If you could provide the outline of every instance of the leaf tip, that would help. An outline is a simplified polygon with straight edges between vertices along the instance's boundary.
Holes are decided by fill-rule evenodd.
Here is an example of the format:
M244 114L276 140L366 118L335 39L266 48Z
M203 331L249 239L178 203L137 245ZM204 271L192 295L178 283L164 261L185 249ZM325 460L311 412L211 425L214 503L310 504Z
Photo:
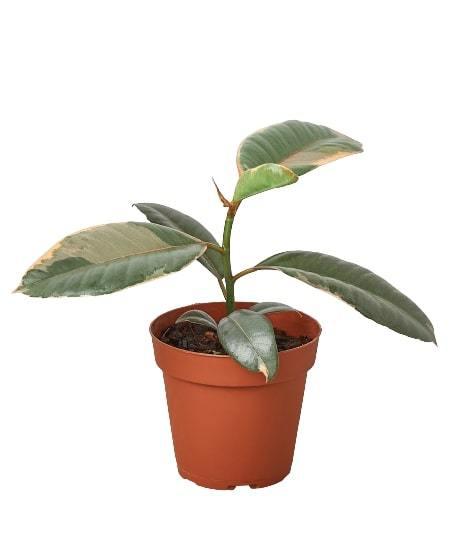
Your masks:
M269 375L267 367L263 361L261 360L263 359L259 359L258 366L258 371L262 373L263 374L265 378L265 382L268 383L269 381Z
M430 323L429 322L428 326L430 337L430 338L428 341L432 342L434 345L438 347L438 345L434 329L432 324Z

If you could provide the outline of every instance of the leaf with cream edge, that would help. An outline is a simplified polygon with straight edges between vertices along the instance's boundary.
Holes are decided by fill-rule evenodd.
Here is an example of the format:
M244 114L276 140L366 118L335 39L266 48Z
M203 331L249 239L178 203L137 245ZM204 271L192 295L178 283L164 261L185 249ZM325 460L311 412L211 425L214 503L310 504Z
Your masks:
M204 311L197 309L193 309L182 314L176 321L176 323L187 322L206 326L211 328L217 331L217 323L209 314Z
M133 205L142 212L147 218L149 222L158 224L179 230L204 242L208 242L219 246L214 236L200 223L195 219L175 209L156 203L137 203ZM223 268L223 257L221 253L213 249L207 249L206 252L197 260L202 264L218 279L222 279L224 275Z
M248 197L261 193L265 191L295 183L298 179L297 175L289 169L280 165L272 163L268 163L245 171L240 176L236 186L233 198L234 203L240 201Z
M273 328L270 322L261 314L245 309L234 311L218 323L218 337L225 351L241 365L250 371L263 373L267 381L273 378L278 368L278 352Z
M206 245L179 231L155 224L128 222L108 224L89 228L67 236L48 251L27 271L17 291L36 297L75 296L108 294L133 285L178 271L202 255L206 249Z
M343 157L356 153L362 152L362 144L351 138L324 126L293 120L291 120L264 128L252 134L243 140L238 149L237 158L237 166L240 173L266 163L275 163L285 166L300 176L322 165Z
M432 323L417 305L385 280L372 272L356 264L348 262L326 254L302 251L291 251L277 254L259 263L254 269L274 269L300 280L312 286L329 292L351 305L359 312L368 318L397 332L407 336L429 342L436 342Z

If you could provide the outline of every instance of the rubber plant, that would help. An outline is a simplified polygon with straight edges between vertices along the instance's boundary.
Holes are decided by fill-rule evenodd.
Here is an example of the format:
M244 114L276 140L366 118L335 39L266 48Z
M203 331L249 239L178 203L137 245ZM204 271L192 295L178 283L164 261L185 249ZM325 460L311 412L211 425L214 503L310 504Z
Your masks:
M106 294L181 270L197 259L217 280L227 306L227 315L218 323L205 312L198 310L186 311L178 320L209 326L216 330L224 350L247 370L262 372L268 381L274 377L278 368L278 355L273 328L266 316L270 312L290 310L290 306L269 302L256 304L247 309L235 309L235 285L239 279L260 270L277 270L304 283L331 293L346 302L366 317L399 333L428 342L436 342L432 323L416 304L381 277L358 265L323 253L296 250L278 253L234 274L231 265L231 233L235 217L242 202L257 194L296 183L300 177L326 163L362 151L361 143L324 126L292 120L264 128L249 136L240 144L237 155L238 179L232 199L227 200L217 188L218 194L227 211L221 246L203 225L191 217L172 208L155 203L138 203L134 205L146 216L148 222L128 222L107 224L86 229L65 237L40 258L25 274L17 290L33 297L77 296Z

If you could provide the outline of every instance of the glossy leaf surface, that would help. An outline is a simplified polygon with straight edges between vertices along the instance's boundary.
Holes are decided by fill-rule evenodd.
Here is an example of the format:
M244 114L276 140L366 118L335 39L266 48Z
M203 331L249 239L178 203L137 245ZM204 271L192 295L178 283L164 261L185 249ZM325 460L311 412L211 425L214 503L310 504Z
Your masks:
M207 326L217 331L217 323L209 314L204 311L197 309L193 309L182 314L176 321L176 323L184 322L188 322L196 324Z
M399 333L425 341L435 341L434 329L429 319L415 303L382 278L370 271L358 265L322 253L299 251L290 251L275 255L259 263L256 267L261 268L277 269L312 286L329 292L351 305L363 315Z
M297 181L298 177L294 172L287 168L277 164L271 163L267 163L243 172L239 178L233 197L233 201L240 201L246 198L274 188L282 187L293 183Z
M237 165L240 173L266 163L276 163L287 167L297 174L301 175L331 161L362 151L362 145L355 140L324 126L292 120L264 128L250 135L240 144L237 155Z
M262 372L267 380L271 379L275 374L278 367L278 353L273 328L270 322L260 314L244 308L233 312L218 323L218 337L225 351L241 365L252 372Z
M27 271L17 291L36 297L96 295L111 293L127 287L177 271L184 267L204 253L206 245L181 232L155 224L128 222L102 225L86 229L68 236L56 244Z
M179 211L169 207L155 203L138 203L134 205L148 218L149 222L158 224L179 230L204 242L212 243L218 245L214 236L199 222L193 218ZM223 257L221 253L212 249L207 249L205 253L197 260L219 279L223 278Z

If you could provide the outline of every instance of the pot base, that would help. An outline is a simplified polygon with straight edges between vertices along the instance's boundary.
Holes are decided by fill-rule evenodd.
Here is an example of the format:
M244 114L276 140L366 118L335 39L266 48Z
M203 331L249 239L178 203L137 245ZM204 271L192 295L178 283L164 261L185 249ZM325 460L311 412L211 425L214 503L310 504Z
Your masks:
M281 476L267 479L262 479L249 482L239 481L233 481L209 479L195 475L181 468L177 468L182 478L189 480L203 487L216 490L233 490L238 486L248 486L253 489L267 487L281 482L289 473L289 472Z

